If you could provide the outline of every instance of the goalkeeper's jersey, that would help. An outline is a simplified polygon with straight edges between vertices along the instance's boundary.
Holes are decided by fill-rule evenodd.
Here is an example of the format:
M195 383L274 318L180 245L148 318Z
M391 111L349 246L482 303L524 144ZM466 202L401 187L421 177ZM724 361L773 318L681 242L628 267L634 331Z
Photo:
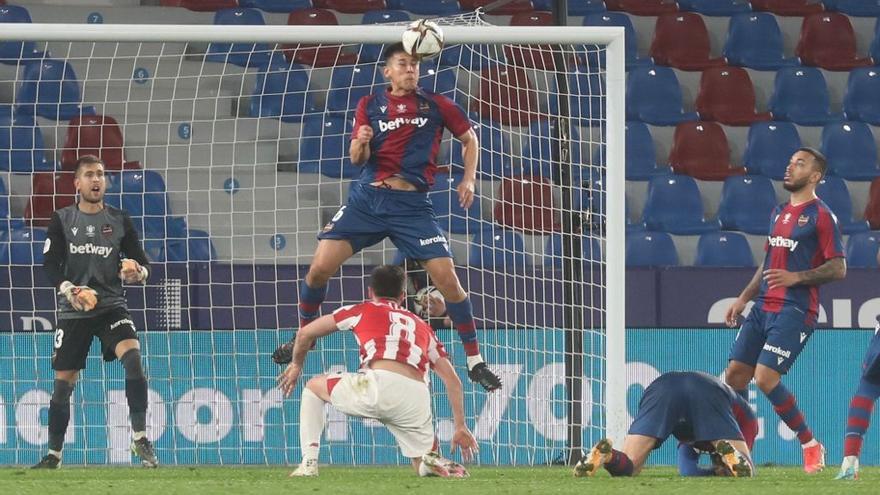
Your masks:
M90 214L82 211L74 204L54 212L48 228L47 238L43 248L45 269L48 277L57 290L63 281L69 281L77 286L87 286L97 291L97 306L90 312L75 311L63 295L58 296L58 319L90 318L115 308L126 307L122 282L119 276L122 258L131 258L146 266L148 261L139 241L133 222L125 211L106 205L99 213Z

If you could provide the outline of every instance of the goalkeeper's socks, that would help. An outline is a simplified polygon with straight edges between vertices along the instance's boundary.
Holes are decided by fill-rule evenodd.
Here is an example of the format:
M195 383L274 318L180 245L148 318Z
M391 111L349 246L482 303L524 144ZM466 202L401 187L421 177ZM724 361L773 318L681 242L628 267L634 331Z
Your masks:
M53 394L50 400L48 423L48 446L51 451L59 452L58 458L63 447L64 439L68 427L70 416L70 397L74 388L74 384L65 380L55 379L53 389Z
M462 301L455 303L447 301L446 303L447 313L458 333L466 354L468 357L480 355L476 332L472 306L468 296ZM474 362L474 365L482 362L482 358L478 357L479 361ZM474 361L469 358L468 367L472 368L471 361Z
M299 315L300 329L318 317L321 305L326 297L327 289L326 285L316 288L310 287L304 279L300 285L299 310Z
M806 444L814 439L813 433L808 426L802 413L797 406L796 399L787 389L784 385L780 382L767 396L777 414L786 424L792 431L796 432L798 438L801 444Z
M880 396L880 385L872 383L862 379L856 392L851 400L847 417L847 421L844 445L844 456L860 456L864 436L868 428L876 399Z
M626 454L613 448L610 460L604 464L605 469L613 476L633 476L634 467L632 462Z

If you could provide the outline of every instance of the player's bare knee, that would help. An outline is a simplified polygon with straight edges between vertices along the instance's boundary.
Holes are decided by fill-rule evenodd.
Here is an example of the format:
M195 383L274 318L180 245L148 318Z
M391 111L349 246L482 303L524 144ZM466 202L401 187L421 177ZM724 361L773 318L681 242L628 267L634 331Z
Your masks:
M312 378L306 383L305 387L327 403L330 399L327 387L327 375L319 375Z
M754 371L749 367L732 362L731 362L725 371L724 378L725 383L737 390L743 389L747 387L753 376Z
M780 382L781 376L778 372L770 368L761 366L756 369L755 376L756 385L766 394L771 392Z

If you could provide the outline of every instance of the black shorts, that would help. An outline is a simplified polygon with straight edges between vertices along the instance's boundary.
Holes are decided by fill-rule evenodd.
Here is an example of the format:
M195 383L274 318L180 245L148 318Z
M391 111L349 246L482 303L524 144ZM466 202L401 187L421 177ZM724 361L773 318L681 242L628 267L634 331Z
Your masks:
M137 339L137 334L131 316L125 308L115 308L94 317L77 319L66 319L58 320L56 327L53 344L52 367L56 370L80 370L85 369L87 356L95 335L100 339L102 347L102 354L105 361L112 361L116 359L115 348L119 342L129 339Z

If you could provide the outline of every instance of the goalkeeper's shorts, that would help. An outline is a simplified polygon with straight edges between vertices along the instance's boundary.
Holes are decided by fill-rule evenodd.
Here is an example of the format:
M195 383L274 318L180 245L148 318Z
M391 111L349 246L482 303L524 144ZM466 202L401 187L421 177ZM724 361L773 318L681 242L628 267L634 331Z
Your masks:
M410 458L419 457L431 451L434 443L434 435L429 388L426 384L391 371L366 369L355 373L342 372L330 375L327 380L332 405L342 412L348 415L379 420L388 428L397 440L403 455Z
M85 369L87 357L94 337L98 337L101 342L102 354L105 361L112 361L116 359L115 350L117 344L124 340L138 338L131 316L125 308L115 308L92 317L71 319L61 319L57 321L53 344L52 365L53 369L64 371Z

